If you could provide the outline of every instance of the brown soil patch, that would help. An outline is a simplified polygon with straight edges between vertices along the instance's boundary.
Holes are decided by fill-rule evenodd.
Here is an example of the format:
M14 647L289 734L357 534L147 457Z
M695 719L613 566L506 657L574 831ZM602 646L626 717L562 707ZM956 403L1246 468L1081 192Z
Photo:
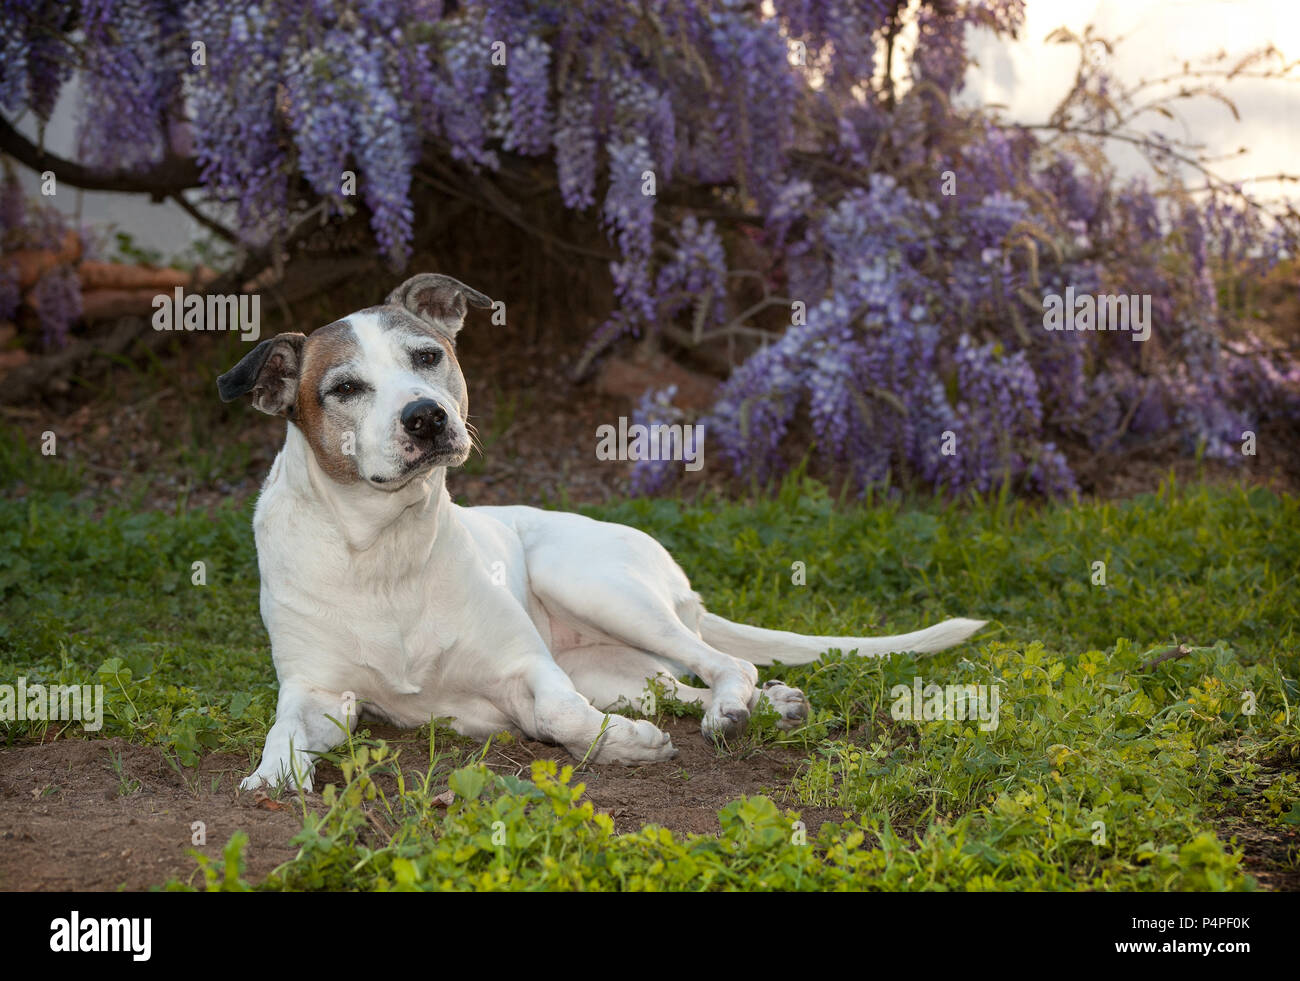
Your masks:
M1269 891L1300 892L1300 834L1294 829L1287 829L1255 823L1241 817L1233 816L1218 822L1216 830L1221 840L1226 842L1235 837L1243 852L1245 870L1257 880L1261 889Z
M255 884L298 851L290 842L301 828L300 803L291 794L277 801L235 789L250 768L246 756L230 753L209 753L197 769L177 772L159 749L114 740L72 740L0 749L0 891L144 891L174 878L197 884L201 881L191 849L217 859L231 834L242 829L249 837L244 878ZM670 763L639 767L586 765L579 777L596 809L612 815L617 833L631 832L653 823L679 832L718 834L717 810L741 795L768 794L782 806L799 810L811 838L823 822L843 820L842 809L799 808L783 800L783 793L803 757L797 748L766 746L754 751L721 752L705 741L694 718L665 720L680 755ZM498 773L526 776L534 758L577 763L561 748L529 740L515 740L492 748L484 762ZM428 766L427 743L412 732L372 725L370 733L400 749L403 772L424 774ZM343 783L339 769L322 761L317 770L316 787ZM191 826L197 820L206 825L206 845L193 846ZM316 793L306 801L313 811L322 805ZM113 766L114 756L121 759L121 776Z
M92 741L72 740L0 750L0 889L12 891L143 891L175 877L186 880L198 870L189 848L217 858L232 833L241 829L249 834L246 878L257 881L297 851L287 843L302 826L293 809L271 810L259 807L253 794L234 794L235 777L247 764L245 758L229 753L209 754L196 771L178 772L167 763L162 751L117 739ZM201 820L206 825L206 846L192 845L192 823ZM115 772L112 759L120 756L122 777Z

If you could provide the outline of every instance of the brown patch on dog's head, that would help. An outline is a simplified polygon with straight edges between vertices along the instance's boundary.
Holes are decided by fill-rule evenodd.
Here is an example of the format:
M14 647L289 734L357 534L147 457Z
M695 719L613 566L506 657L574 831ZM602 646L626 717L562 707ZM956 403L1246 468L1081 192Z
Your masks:
M359 480L355 459L356 435L352 420L336 406L327 406L322 389L322 379L329 369L349 361L358 354L358 346L350 325L345 321L338 321L315 331L308 337L303 356L303 364L296 406L289 418L299 427L311 446L319 466L335 481L347 483ZM351 433L351 447L347 444Z
M350 427L344 412L326 410L321 389L322 376L329 368L347 361L356 355L357 347L351 328L344 320L316 329L309 337L299 333L281 334L262 342L233 368L218 378L219 394L227 402L248 394L255 408L268 414L281 416L298 426L310 444L319 465L334 480L345 483L359 479L352 453L346 452L345 437Z

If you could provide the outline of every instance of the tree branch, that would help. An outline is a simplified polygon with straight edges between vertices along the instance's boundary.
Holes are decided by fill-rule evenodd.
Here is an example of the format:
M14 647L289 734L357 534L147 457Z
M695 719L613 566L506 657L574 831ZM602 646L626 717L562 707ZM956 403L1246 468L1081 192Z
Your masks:
M131 171L103 171L87 167L49 153L26 138L6 119L0 116L0 150L38 173L52 171L60 182L82 189L147 194L156 202L160 202L170 195L200 185L200 172L196 160L169 155L160 163L143 170Z
M179 192L168 196L198 223L231 244L242 247L243 243L235 233L203 213Z

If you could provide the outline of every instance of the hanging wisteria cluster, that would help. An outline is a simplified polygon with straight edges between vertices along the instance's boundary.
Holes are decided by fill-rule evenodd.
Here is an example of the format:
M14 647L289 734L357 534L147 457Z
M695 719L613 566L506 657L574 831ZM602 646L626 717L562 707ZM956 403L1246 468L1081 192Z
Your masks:
M556 205L586 214L614 245L615 312L591 340L596 352L626 333L740 337L742 357L704 421L711 449L740 477L776 477L809 448L861 488L913 478L957 490L994 488L1008 479L1039 493L1066 493L1076 481L1059 444L1110 450L1118 440L1176 431L1188 449L1229 460L1264 412L1294 412L1295 371L1239 339L1230 350L1214 272L1265 266L1279 257L1285 239L1254 212L1222 194L1191 196L1170 185L1127 181L952 101L965 75L969 27L1013 33L1022 21L1024 0L596 0L363 0L266 0L237 4L144 0L0 0L0 110L47 119L73 64L83 72L82 160L114 170L148 166L193 148L208 194L233 206L250 241L286 229L304 184L328 209L346 210L344 174L353 171L380 249L397 266L409 256L413 232L412 180L431 147L473 170L499 168L507 155L553 166ZM1044 331L1043 298L1068 291L1151 297L1153 332L1149 351L1126 335ZM879 63L910 18L915 38L906 66ZM651 394L638 415L679 418L661 392ZM672 474L641 469L636 486L658 489ZM736 331L733 317L749 308L756 313Z

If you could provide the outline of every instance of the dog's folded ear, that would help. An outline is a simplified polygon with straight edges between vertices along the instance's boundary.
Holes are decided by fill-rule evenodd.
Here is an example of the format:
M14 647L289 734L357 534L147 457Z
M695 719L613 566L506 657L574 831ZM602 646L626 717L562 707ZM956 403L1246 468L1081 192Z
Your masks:
M439 274L425 273L412 277L392 291L385 304L403 307L454 338L463 325L469 304L481 308L490 308L493 302L487 296L451 277Z
M283 333L261 342L232 368L217 379L219 394L226 403L245 395L251 395L252 404L261 411L269 414L290 416L296 400L303 348L307 336L301 333Z

